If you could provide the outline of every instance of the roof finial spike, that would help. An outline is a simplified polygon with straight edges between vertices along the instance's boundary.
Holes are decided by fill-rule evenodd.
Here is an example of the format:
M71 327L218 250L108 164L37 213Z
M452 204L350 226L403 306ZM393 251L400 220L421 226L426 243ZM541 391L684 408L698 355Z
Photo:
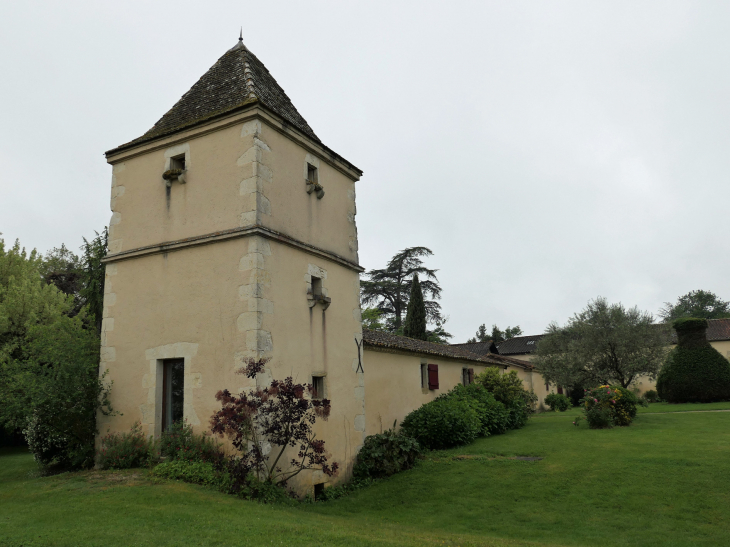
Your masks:
M242 42L242 26L241 29L239 37L239 42Z

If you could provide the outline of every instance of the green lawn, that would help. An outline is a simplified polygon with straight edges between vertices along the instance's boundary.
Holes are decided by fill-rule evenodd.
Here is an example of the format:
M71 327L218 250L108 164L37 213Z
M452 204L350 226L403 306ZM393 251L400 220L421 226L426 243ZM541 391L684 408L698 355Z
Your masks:
M31 457L17 450L0 451L0 545L217 545L663 545L730 545L730 413L641 413L631 427L597 431L571 424L578 411L536 415L523 430L484 439L462 449L434 453L415 469L334 502L295 506L263 506L183 483L153 483L144 471L75 473L43 478L37 477ZM540 461L509 460L513 456L538 456ZM688 405L692 411L714 405Z
M730 402L718 402L705 404L693 403L675 404L663 403L651 403L648 408L639 407L639 413L655 413L676 412L699 411L722 410L730 410Z

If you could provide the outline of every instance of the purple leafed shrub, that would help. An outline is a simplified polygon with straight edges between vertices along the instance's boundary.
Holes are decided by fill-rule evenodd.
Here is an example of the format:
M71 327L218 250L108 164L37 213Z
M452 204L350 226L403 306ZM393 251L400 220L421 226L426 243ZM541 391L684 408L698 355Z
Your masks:
M327 419L330 413L330 401L326 399L314 399L312 384L295 384L290 376L281 381L274 379L268 387L252 389L235 396L227 390L219 391L215 397L223 407L211 417L211 430L216 434L228 436L239 455L230 461L228 467L234 492L249 489L253 479L262 478L266 482L282 485L305 469L320 470L328 476L335 476L340 466L335 462L329 463L324 440L317 439L312 427L317 418ZM237 372L252 378L263 371L268 359L248 359L245 366ZM298 448L297 455L286 464L283 458L286 448Z

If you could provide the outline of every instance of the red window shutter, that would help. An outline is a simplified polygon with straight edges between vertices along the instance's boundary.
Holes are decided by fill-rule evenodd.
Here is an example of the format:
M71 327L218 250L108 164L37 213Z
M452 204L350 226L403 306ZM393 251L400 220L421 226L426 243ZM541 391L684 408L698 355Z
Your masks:
M428 364L428 386L430 390L434 390L439 389L438 372L438 365L434 364Z
M468 380L469 384L472 384L474 381L474 370L473 368L469 368L468 371Z
M557 389L557 393L559 394L563 394L563 390L562 386L558 386Z

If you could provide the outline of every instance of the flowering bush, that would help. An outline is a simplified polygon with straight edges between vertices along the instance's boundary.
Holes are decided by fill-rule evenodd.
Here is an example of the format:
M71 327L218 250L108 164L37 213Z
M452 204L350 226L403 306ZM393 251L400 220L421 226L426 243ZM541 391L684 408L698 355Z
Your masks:
M608 428L615 426L628 426L636 415L637 397L628 390L620 386L603 385L589 390L585 390L585 395L582 400L586 417L589 427L593 429Z
M209 434L195 435L191 426L184 421L173 423L162 435L159 441L160 456L172 460L184 460L190 462L199 462L219 465L223 463L224 455L218 442Z
M108 434L102 438L101 447L97 455L98 463L102 469L125 469L144 466L150 461L152 452L152 443L141 430L140 422L135 422L129 432Z

